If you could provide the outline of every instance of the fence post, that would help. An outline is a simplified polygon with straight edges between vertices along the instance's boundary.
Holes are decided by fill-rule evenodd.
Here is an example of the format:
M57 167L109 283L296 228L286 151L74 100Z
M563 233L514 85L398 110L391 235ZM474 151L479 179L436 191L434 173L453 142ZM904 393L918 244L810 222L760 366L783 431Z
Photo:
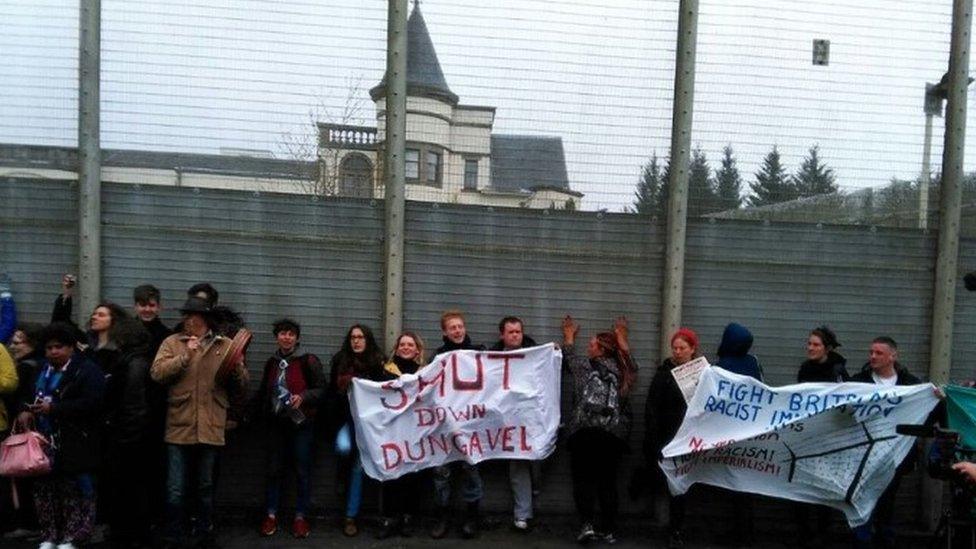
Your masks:
M395 340L402 328L403 304L403 280L405 232L405 168L404 153L406 140L407 21L408 0L388 0L388 11L386 86L386 106L384 160L385 188L385 289L384 348L389 350L395 344Z
M969 77L970 41L973 0L954 0L953 5L952 28L950 48L945 130L940 191L940 211L937 258L936 262L929 378L933 383L943 384L949 381L950 376L959 244L963 169ZM928 504L925 515L929 520L941 510L942 491L926 485Z
M101 197L100 104L100 0L80 0L78 128L79 226L78 298L75 313L83 318L92 311L101 298Z
M661 343L661 357L669 355L670 335L681 325L688 194L688 172L693 113L698 12L699 0L680 0L675 68L670 160L671 169L668 184L668 201L665 252L665 269L662 292Z

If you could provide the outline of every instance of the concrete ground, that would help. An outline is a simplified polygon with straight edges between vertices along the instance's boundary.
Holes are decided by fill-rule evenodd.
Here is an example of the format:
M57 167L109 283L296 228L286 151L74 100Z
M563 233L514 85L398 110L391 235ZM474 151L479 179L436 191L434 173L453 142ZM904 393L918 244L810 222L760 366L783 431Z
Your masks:
M531 533L517 533L510 528L507 520L500 516L486 518L481 535L475 540L461 540L455 530L444 540L433 540L426 534L426 527L415 530L413 537L378 540L374 537L379 528L372 520L366 522L358 536L351 538L343 537L337 519L319 519L312 522L313 530L309 538L302 540L294 539L288 531L286 521L275 536L264 538L257 535L257 524L247 524L242 519L220 526L219 547L230 549L260 548L301 549L327 547L339 547L351 549L378 548L443 548L488 549L580 547L575 541L577 524L567 517L554 517L540 520ZM663 533L646 529L636 522L621 526L615 548L667 548L667 540ZM730 547L710 532L688 531L686 547L690 549ZM765 548L796 547L793 535L766 533L748 547ZM816 543L817 549L850 547L849 538L836 533L828 541ZM38 541L0 539L0 547L12 549L37 548ZM924 539L905 540L906 547L924 545ZM586 546L594 548L611 547L605 543L593 542ZM110 547L105 543L96 543L91 547Z

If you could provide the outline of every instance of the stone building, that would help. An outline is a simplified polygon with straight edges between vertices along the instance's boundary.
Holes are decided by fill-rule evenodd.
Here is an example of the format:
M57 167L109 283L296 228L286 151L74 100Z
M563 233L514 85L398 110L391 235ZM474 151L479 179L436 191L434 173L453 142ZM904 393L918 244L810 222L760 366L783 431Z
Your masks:
M537 208L578 209L583 195L570 189L561 137L493 134L496 108L461 104L457 95L448 86L419 6L415 7L408 21L406 147L406 196L407 200ZM323 186L345 196L382 197L382 150L386 116L385 101L386 77L369 92L376 106L377 122L376 127L319 123L319 156Z

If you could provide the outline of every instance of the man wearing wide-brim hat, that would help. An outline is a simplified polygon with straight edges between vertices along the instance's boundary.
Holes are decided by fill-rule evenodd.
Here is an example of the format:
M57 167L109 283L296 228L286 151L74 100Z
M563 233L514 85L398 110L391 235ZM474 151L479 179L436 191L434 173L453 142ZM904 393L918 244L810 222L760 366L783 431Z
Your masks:
M221 366L231 346L231 339L215 334L213 310L208 301L191 295L180 310L183 316L182 333L173 334L163 341L151 368L151 379L169 387L165 437L168 464L167 487L167 523L166 540L169 546L179 546L182 542L185 524L185 508L197 509L197 526L203 545L213 545L215 541L213 526L213 473L217 450L224 445L229 395L244 390L247 384L247 376L243 361L233 365L227 375L221 374ZM187 506L184 500L187 493L195 493L198 500L194 506ZM188 478L196 480L196 490L186 490Z

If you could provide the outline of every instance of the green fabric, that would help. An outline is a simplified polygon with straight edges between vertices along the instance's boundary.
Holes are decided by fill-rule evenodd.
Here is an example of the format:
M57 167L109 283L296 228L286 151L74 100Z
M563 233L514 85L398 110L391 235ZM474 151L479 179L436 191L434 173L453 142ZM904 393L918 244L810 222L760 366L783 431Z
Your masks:
M953 385L949 385L944 388L946 395L946 405L948 417L948 427L960 433L960 443L964 448L976 449L976 389Z

